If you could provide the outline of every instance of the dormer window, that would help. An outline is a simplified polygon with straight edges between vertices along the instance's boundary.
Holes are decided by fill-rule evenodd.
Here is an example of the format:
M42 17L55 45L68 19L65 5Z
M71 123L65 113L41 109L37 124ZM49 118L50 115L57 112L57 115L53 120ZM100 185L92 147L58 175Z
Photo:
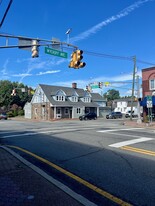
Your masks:
M84 102L88 103L91 102L91 98L89 97L85 97L83 98Z
M60 90L58 90L55 95L54 99L57 101L61 101L62 102L63 101L64 103L66 95L64 91Z
M76 96L72 96L71 99L72 102L78 102L78 97Z
M57 95L56 98L57 101L65 101L65 96L63 96Z

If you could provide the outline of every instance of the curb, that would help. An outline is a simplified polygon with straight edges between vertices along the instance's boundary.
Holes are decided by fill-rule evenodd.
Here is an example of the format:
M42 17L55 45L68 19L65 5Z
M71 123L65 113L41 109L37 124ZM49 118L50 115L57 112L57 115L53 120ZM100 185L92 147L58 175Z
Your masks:
M40 175L54 185L64 192L68 195L70 196L78 202L84 205L85 206L97 206L96 204L90 201L84 197L78 194L62 183L52 177L46 173L38 167L34 165L16 153L12 150L4 146L0 146L2 148L8 152L24 164Z

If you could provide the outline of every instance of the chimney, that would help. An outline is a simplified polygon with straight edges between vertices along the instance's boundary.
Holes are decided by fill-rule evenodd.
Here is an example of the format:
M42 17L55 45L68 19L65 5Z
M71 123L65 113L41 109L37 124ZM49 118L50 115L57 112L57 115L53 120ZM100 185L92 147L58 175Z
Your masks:
M72 88L76 89L77 87L77 83L72 83Z

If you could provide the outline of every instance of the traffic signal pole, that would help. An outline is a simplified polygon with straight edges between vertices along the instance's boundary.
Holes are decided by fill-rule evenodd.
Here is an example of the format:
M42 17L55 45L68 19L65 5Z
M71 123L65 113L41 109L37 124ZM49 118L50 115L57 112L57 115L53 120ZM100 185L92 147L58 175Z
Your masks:
M64 42L59 42L51 40L36 38L30 37L20 36L10 35L4 34L0 34L0 37L3 37L8 39L8 38L12 39L23 40L27 41L25 40L29 41L28 42L33 40L37 40L38 42L37 46L43 46L64 45L69 47L73 47L74 49L78 49L78 47L72 44L71 44ZM19 45L8 45L7 42L5 46L0 46L0 49L9 48L17 48L24 47L22 48L26 47L24 48L28 47L32 47L32 44L29 44L29 43L25 45L26 44L22 45L23 44Z

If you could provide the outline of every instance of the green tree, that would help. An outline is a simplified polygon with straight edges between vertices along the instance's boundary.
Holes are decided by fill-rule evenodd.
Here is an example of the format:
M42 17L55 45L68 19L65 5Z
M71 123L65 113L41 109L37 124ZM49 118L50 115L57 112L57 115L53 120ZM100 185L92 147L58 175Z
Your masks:
M7 80L3 80L5 81L0 81L0 107L5 107L7 109L10 105L12 103L11 99L11 95L13 87L11 82Z
M110 106L111 108L111 112L113 109L113 100L121 98L120 97L120 95L118 90L112 89L110 90L109 90L105 93L103 95L104 98L107 99L107 106Z
M9 111L11 109L12 105L16 104L19 108L20 106L23 110L23 108L26 102L30 102L32 98L32 93L28 91L34 91L33 89L29 87L24 85L23 83L13 82L6 80L1 80L0 83L0 108L1 108L6 111ZM13 90L14 88L16 92L16 95L14 96L11 95ZM25 89L25 91L22 90Z
M120 98L120 94L118 90L112 89L108 90L105 94L104 92L103 96L106 100L107 99L108 102L114 100L115 99L119 99Z

